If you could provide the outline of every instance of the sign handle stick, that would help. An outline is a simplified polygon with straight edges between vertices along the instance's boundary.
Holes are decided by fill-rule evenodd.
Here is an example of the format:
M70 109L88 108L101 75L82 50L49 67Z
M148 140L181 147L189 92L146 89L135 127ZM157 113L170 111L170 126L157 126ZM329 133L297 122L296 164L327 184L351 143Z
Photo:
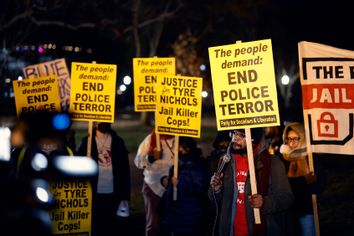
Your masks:
M247 154L249 166L249 170L251 186L251 191L252 195L255 194L257 194L257 186L255 174L254 161L253 151L252 142L251 132L250 128L245 128L246 138L247 150ZM254 211L254 215L255 223L257 224L261 224L260 212L259 208L254 208L253 211ZM239 40L235 42L237 43L235 44L242 43L242 42L243 41Z
M257 186L255 174L254 161L253 151L252 142L251 132L250 128L245 128L246 139L247 147L247 154L249 167L250 181L251 187L251 191L252 195L255 194L257 194ZM255 223L258 224L262 223L261 222L260 213L260 209L258 208L253 208L254 214Z
M317 202L317 196L316 194L312 194L312 202L314 218L315 228L316 236L320 236L320 231L319 220ZM313 152L312 154L311 145L309 141L310 139L310 135L308 129L305 129L306 138L306 142L308 154L308 159L309 167L310 171L314 173ZM308 122L309 122L308 117L304 112L304 122L305 127L309 127Z
M91 153L92 139L92 133L93 125L93 121L89 121L88 124L88 133L87 148L87 156L90 157L91 157Z
M174 178L178 179L178 159L179 143L179 136L175 136L174 153L174 172L173 174ZM173 200L177 201L177 188L175 185L173 188Z
M87 148L87 156L90 157L91 157L91 153L92 139L93 122L94 121L89 120L91 121L88 121L88 133ZM96 61L91 62L94 64L96 64Z
M159 133L155 133L156 135L156 145L157 151L160 151L161 150L160 135Z

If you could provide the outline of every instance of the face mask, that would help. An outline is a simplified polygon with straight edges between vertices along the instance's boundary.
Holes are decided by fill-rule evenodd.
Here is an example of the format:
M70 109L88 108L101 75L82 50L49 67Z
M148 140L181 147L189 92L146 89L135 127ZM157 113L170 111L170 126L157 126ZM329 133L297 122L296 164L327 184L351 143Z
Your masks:
M97 126L97 130L98 130L103 133L107 133L109 131L110 127L110 125L106 123L99 123Z

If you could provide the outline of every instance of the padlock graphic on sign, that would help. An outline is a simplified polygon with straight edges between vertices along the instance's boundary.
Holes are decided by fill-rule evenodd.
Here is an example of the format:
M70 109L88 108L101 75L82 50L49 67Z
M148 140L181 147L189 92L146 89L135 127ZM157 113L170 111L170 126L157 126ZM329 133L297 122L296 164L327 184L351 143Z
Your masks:
M336 120L333 114L329 112L325 112L320 115L320 119L318 121L317 119L317 124L318 136L321 137L338 137L338 120Z

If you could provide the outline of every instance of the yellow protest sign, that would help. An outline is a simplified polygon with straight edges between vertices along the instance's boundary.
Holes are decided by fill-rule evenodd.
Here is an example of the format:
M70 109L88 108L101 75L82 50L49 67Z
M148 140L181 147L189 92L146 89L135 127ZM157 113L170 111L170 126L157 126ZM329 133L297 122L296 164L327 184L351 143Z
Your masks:
M92 191L90 182L87 180L78 180L74 181L61 181L50 183L51 191L55 199L56 204L55 209L50 212L50 217L52 224L52 235L91 235L92 202Z
M166 74L174 75L176 71L175 67L175 58L133 58L133 66L134 88L134 98L135 110L136 112L151 111L155 111L156 105L156 86L157 75Z
M23 80L14 80L13 83L17 115L19 115L23 112L34 112L37 110L61 111L58 80L56 77L53 76L49 77L36 78Z
M215 108L218 130L229 130L235 128L251 128L280 125L279 114L272 50L271 39L220 46L209 48L209 57L211 66L211 70Z
M93 121L102 122L114 122L116 86L116 71L117 73L116 65L102 64L81 63L73 62L71 69L71 80L72 86L70 100L70 110L73 120Z
M202 78L197 77L177 76L159 75L157 80L156 101L157 99L155 116L156 122L155 128L157 133L195 137L199 138L200 136L201 125L202 89Z
M28 66L23 69L23 74L26 79L36 78L40 78L49 76L53 76L58 78L59 88L59 93L61 104L61 109L67 111L69 105L70 95L70 86L71 88L70 79L70 75L64 58L60 58L62 59L58 59L37 64Z

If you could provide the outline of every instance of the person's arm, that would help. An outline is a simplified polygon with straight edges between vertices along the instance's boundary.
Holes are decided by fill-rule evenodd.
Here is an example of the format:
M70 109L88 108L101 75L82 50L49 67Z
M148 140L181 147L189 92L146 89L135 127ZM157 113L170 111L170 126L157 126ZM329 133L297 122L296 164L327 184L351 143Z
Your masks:
M286 174L284 165L277 157L273 157L272 160L271 174L271 178L267 196L263 196L263 205L261 209L265 214L270 214L276 212L285 210L291 207L293 202L294 198L288 178Z
M150 148L151 138L151 134L149 134L142 142L139 146L138 149L134 162L135 166L140 169L144 169L150 165L149 159L148 156Z

